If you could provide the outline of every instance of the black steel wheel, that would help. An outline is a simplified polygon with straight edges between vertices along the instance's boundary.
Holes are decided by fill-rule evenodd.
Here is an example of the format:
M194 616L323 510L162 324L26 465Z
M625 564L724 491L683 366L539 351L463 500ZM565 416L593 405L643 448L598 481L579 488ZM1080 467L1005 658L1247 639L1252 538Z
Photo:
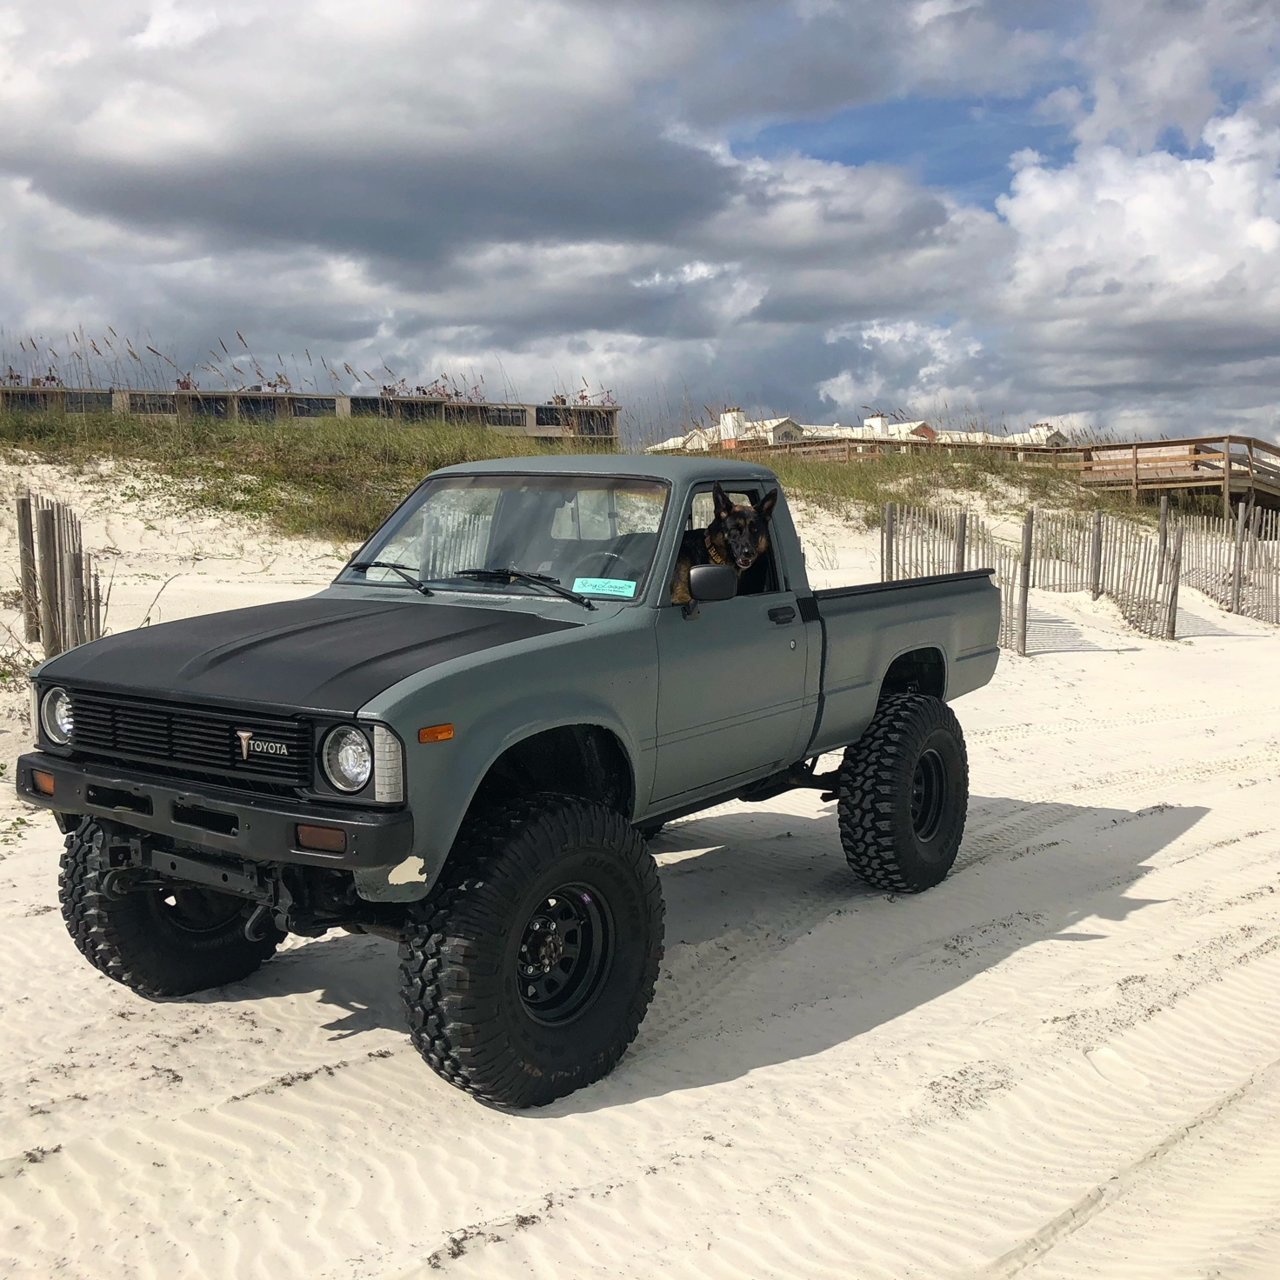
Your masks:
M922 752L916 763L912 781L911 804L911 816L914 833L920 841L931 841L936 834L946 808L948 793L948 782L945 764L938 750L930 748Z
M964 830L968 798L968 765L962 730L952 711L939 699L923 695L903 694L883 697L872 722L857 743L847 749L838 777L838 814L842 846L850 866L860 878L879 888L902 893L918 893L942 881L953 866Z
M447 1081L487 1101L512 1107L540 1106L597 1080L611 1071L634 1038L652 997L662 954L663 906L656 868L638 833L617 812L568 795L539 794L504 803L467 822L433 895L412 913L401 934L401 990L412 1040L428 1064Z
M104 833L98 823L86 819L67 839L60 867L59 894L64 922L77 949L100 972L150 999L183 995L241 980L259 968L274 952L283 935L270 926L263 937L251 941L243 930L251 908L241 899L199 887L177 884L167 889L149 888L115 894L107 883L110 869Z
M523 932L516 964L521 1001L532 1018L549 1026L568 1022L592 1002L611 965L615 940L612 914L605 899L596 889L585 885L563 885L551 891L535 909Z

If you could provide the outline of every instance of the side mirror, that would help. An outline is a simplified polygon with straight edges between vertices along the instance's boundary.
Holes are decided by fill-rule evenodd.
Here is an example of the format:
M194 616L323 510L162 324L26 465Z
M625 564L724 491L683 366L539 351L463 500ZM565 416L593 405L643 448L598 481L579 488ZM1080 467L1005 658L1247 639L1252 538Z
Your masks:
M738 574L733 565L699 565L691 567L689 587L690 593L695 601L713 602L731 599L736 596L738 587Z

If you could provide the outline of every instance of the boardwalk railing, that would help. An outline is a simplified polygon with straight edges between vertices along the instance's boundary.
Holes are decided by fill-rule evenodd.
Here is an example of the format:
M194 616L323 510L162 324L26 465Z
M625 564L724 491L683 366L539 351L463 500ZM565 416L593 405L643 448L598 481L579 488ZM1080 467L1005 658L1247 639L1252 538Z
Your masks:
M80 522L70 507L24 491L16 499L20 581L25 640L42 645L46 657L53 657L73 647L101 637L107 602L102 593L100 575L90 556L84 552Z

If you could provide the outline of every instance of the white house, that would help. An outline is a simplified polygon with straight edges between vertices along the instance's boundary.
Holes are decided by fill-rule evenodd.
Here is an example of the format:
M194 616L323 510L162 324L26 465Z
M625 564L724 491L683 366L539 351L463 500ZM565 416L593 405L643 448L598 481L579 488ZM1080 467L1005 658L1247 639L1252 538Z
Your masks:
M934 439L937 433L927 421L920 420L910 421L898 421L883 413L877 413L863 419L863 428L869 438L907 440L917 439L930 440Z
M995 445L1028 447L1058 447L1070 444L1068 437L1050 424L1039 423L1023 430L999 433L986 431L945 431L938 433L938 442L948 444Z
M767 444L771 445L796 442L805 436L800 424L790 417L783 417L752 421L747 420L744 412L739 408L733 408L721 413L719 420L719 441L723 448L734 448L740 443Z
M646 452L684 451L689 452L736 448L740 445L762 444L773 445L815 440L899 441L908 442L933 441L939 434L926 420L898 421L881 414L866 418L861 426L836 423L830 425L802 424L790 416L750 421L739 407L722 412L717 426L696 428L680 436L671 437L647 447Z
M697 452L718 448L732 449L741 444L767 444L771 445L796 442L805 438L806 430L792 418L784 417L760 420L748 420L742 410L735 408L722 413L717 427L698 427L680 436L671 437L647 447L646 452L682 451Z

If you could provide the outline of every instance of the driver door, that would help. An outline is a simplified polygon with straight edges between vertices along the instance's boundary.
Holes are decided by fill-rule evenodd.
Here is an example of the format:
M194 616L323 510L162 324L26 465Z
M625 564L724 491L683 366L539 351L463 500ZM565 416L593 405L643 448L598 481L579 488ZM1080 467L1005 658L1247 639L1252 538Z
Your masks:
M765 574L756 574L761 590L725 601L698 604L695 616L687 617L681 605L664 604L657 624L658 664L657 756L652 800L656 803L695 797L699 791L727 790L735 780L747 781L792 763L804 748L807 645L795 593L787 586L771 546ZM710 485L696 494L685 527L703 528L710 518ZM762 496L758 489L724 484L733 502L755 501Z

